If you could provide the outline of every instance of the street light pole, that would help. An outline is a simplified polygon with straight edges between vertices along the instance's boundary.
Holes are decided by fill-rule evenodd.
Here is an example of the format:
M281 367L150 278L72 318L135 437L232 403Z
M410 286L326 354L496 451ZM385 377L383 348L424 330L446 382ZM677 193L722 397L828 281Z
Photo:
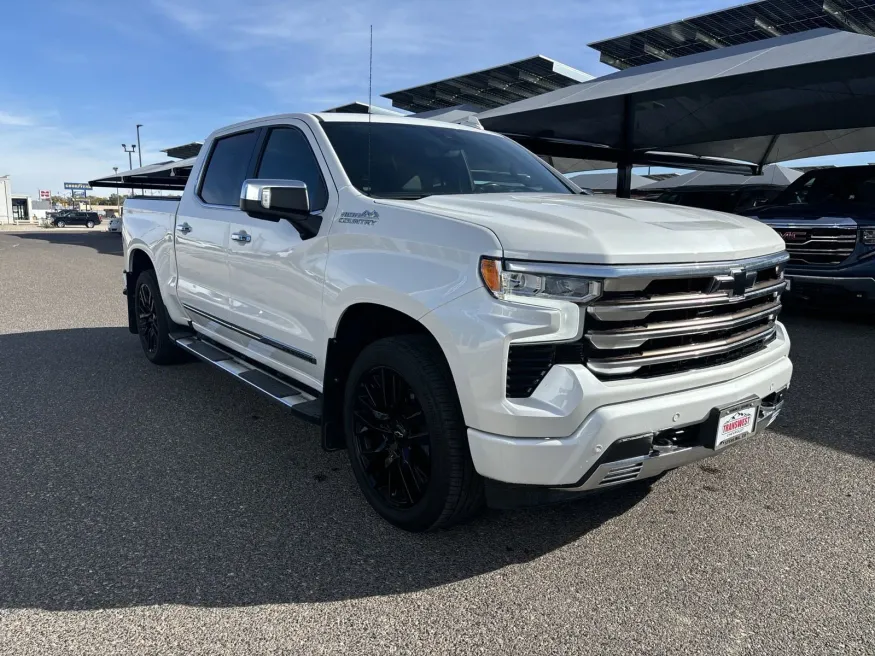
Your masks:
M142 159L142 150L140 144L140 128L143 127L143 124L136 124L137 140L137 146L139 153L139 166L141 167L143 166Z

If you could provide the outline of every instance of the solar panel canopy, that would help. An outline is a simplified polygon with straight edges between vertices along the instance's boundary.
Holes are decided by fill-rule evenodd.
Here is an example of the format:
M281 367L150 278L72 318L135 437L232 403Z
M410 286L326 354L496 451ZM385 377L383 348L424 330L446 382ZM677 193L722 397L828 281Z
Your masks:
M168 148L162 151L169 157L181 159L188 159L197 156L204 142L195 141L190 143Z
M875 150L872 106L875 102L875 38L845 31L821 29L703 53L633 68L478 114L485 128L515 136L536 152L574 156L570 145L565 152L547 152L545 145L579 144L581 156L587 144L603 147L589 152L588 157L619 162L630 157L635 164L660 164L647 153L665 152L734 160L758 165L816 156Z
M497 107L590 80L593 76L546 57L540 55L470 73L382 95L392 101L393 107L416 113L462 105L470 105L485 109Z
M600 61L618 69L622 69L770 38L821 28L840 29L875 37L875 2L871 0L760 0L621 36L592 43L588 45L601 53Z

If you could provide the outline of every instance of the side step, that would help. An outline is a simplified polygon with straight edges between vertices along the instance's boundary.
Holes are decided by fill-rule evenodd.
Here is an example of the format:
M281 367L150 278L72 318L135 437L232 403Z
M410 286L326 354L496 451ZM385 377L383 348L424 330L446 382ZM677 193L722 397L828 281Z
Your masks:
M184 350L230 374L274 400L286 406L299 418L312 423L320 424L322 419L322 400L313 394L300 389L261 366L245 360L218 345L203 340L193 333L170 333L176 344Z

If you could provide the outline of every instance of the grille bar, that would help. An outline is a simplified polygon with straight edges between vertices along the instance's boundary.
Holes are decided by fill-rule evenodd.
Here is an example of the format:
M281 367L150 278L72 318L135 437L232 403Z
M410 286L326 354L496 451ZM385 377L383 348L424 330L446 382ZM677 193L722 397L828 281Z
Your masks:
M759 306L729 314L672 322L660 322L641 327L622 328L600 331L589 331L585 337L592 345L599 349L635 348L641 346L650 339L678 336L697 335L739 327L756 322L766 317L773 318L780 312L781 304L778 300L763 306Z
M856 226L821 226L801 224L788 224L782 223L774 228L785 241L791 264L800 263L829 266L841 264L852 254L856 246L858 235Z
M756 353L777 336L776 321L782 306L780 297L786 287L782 264L772 261L751 265L744 261L725 263L722 271L714 271L709 278L703 278L693 266L686 278L655 277L651 280L620 279L621 285L606 285L604 296L588 307L583 337L580 341L582 359L586 367L598 377L605 380L666 375L727 363Z
M599 319L609 321L635 320L645 318L652 312L663 310L681 310L740 303L754 299L783 292L787 283L782 279L778 282L771 280L765 281L750 288L744 295L732 296L724 292L711 294L691 294L659 297L628 301L605 301L589 307L588 312Z
M645 352L641 355L621 356L610 358L588 360L587 367L592 371L598 374L630 374L645 366L656 365L691 360L714 355L718 355L742 348L758 341L766 342L777 332L773 321L764 327L758 327L728 338L691 346Z

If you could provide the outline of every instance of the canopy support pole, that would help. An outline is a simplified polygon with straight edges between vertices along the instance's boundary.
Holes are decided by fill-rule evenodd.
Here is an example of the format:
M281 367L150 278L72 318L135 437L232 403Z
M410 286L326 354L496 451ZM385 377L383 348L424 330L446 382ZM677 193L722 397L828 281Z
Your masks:
M631 184L632 166L631 161L627 159L625 162L618 163L616 196L619 198L631 198Z
M762 175L762 171L763 167L771 153L780 135L774 134L771 138L768 145L763 154L760 160L757 164L754 175Z
M633 104L631 95L624 96L623 113L622 152L617 165L617 179L616 196L619 198L631 198L631 180L633 159L633 155L631 146L632 142L632 134L634 127L634 115Z

